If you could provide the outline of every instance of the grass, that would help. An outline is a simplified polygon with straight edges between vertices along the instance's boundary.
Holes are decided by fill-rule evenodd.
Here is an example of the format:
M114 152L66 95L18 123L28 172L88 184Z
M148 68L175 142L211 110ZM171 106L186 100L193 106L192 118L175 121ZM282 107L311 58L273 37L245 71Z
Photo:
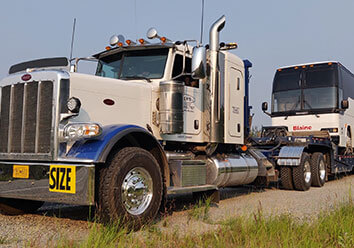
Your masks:
M163 232L155 224L145 228L140 232L130 233L115 226L102 226L93 222L88 238L82 242L63 239L58 241L53 247L174 247L278 247L354 247L354 205L351 199L348 202L329 211L320 213L317 218L310 221L303 221L295 218L289 215L276 216L267 218L263 216L261 211L256 212L253 216L235 218L219 223L216 231L210 231L200 235L187 234L186 236L179 235L177 231L170 233ZM203 221L208 218L208 210L210 206L210 202L204 201L199 201L195 208L190 210L189 217Z
M198 220L207 221L209 217L209 212L211 205L211 199L210 197L208 198L203 198L199 199L197 203L188 211L188 214L189 220L192 219Z
M0 235L0 245L3 244L7 244L8 243L8 239L5 237L1 237Z

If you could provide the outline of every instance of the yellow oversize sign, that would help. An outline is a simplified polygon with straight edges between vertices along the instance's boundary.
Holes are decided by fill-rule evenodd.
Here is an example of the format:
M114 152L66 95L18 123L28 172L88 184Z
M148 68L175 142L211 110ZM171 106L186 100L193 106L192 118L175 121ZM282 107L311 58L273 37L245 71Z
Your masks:
M55 192L70 193L75 194L76 192L76 167L74 166L58 165L52 165L50 166L49 177L49 191Z

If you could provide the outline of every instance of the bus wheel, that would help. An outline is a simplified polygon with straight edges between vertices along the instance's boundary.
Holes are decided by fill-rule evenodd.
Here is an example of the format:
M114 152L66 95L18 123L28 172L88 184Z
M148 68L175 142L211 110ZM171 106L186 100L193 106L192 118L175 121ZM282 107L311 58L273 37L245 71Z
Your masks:
M303 191L307 191L310 187L312 182L312 178L311 167L310 158L308 154L304 152L302 155L300 163L297 167L294 167L292 171L293 173L294 186L296 190Z
M321 187L325 184L326 176L326 165L325 163L323 154L319 152L316 152L312 154L311 158L311 162L312 182L312 186Z
M288 190L292 190L294 189L293 180L292 171L290 167L281 167L280 172L280 177L283 188Z
M4 214L11 215L17 215L27 213L32 213L36 211L42 206L44 202L40 201L37 201L20 199L0 198L0 212Z
M133 229L138 229L143 225L151 221L156 215L159 209L162 199L163 186L162 185L162 178L160 168L155 158L147 151L141 148L135 147L128 147L121 150L109 161L108 168L102 170L102 174L100 177L99 193L100 213L104 220L117 221Z

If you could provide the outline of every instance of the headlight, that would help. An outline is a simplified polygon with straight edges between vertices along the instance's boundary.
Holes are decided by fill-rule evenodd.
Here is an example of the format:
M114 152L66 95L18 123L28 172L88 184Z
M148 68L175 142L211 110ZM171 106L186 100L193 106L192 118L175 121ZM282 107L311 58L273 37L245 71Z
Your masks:
M83 138L91 138L96 137L100 135L102 131L102 129L99 124L91 123L72 123L74 124L69 124L64 127L63 134L65 140L75 140Z
M70 112L75 113L79 113L81 105L81 103L79 99L75 97L71 97L67 102L67 107Z
M322 128L321 131L328 131L330 133L338 133L338 128Z

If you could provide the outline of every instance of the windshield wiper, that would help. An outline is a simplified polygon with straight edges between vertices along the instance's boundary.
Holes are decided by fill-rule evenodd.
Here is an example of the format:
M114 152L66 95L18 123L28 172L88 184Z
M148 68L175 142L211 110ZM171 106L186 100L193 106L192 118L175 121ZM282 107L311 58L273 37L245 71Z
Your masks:
M121 79L133 80L136 79L143 79L149 82L152 82L151 79L147 78L148 77L138 76L128 76L120 78Z
M301 99L298 99L298 100L293 108L289 111L287 112L291 112L295 111L296 108L301 101ZM289 113L287 116L286 114L286 118L285 116L284 120L287 120L290 115Z
M313 110L312 106L304 99L304 103L307 104L310 110ZM318 118L321 117L316 113L313 114Z

